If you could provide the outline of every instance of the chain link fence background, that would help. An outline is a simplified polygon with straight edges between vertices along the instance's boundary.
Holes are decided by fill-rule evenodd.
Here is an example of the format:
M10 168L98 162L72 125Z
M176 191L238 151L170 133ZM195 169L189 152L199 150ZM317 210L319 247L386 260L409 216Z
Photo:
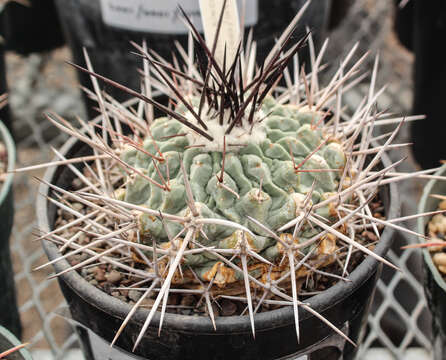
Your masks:
M81 359L76 338L68 324L53 312L65 303L56 282L45 280L51 273L51 267L34 273L34 268L46 261L46 257L38 242L33 241L37 232L34 206L38 183L27 174L15 176L16 217L11 242L18 298L24 331L24 341L28 341L36 359ZM33 55L27 58L21 58L13 54L7 54L8 78L10 86L10 104L15 118L14 122L18 151L18 167L45 162L52 157L51 146L58 147L67 139L44 120L43 112L50 109L68 118L77 115L86 118L73 70L63 62L70 57L69 50L63 48L44 55ZM431 357L430 328L430 319L420 281L421 261L417 251L399 251L400 246L416 240L400 235L388 256L391 261L401 268L402 272L395 272L385 269L377 289L372 313L368 321L368 326L358 358L363 359L391 358L402 359L427 359ZM377 86L389 85L378 103L381 109L389 108L396 113L409 114L412 100L412 55L399 45L393 32L393 21L394 11L393 0L357 0L353 4L348 14L339 27L330 34L330 43L326 61L336 64L356 42L360 42L359 56L367 50L371 51L369 62L364 68L372 69L375 54L380 55L380 69ZM414 213L423 182L410 181L401 186L402 214ZM357 104L366 93L367 87L359 87L345 97L350 106ZM399 168L402 172L416 168L408 153L397 152L390 155L396 160L408 154L408 160ZM400 136L400 142L407 142L408 131L405 127ZM36 171L33 176L43 176L43 171ZM414 228L414 222L405 225Z

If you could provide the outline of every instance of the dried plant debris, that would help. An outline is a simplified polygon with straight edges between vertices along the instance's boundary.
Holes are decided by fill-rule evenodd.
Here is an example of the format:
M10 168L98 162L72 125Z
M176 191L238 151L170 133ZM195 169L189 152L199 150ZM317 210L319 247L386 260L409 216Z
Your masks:
M55 276L77 269L89 281L115 296L135 304L116 335L115 341L139 306L151 309L134 346L140 342L156 311L161 311L160 332L166 311L207 314L216 327L216 315L248 314L255 337L254 313L289 305L294 309L296 335L299 340L299 307L304 308L343 336L342 332L302 301L338 281L348 281L349 274L366 254L396 268L373 251L383 225L414 234L398 224L403 218L386 220L376 195L380 186L419 176L429 177L434 170L410 174L396 172L395 168L404 158L382 168L382 155L392 149L408 144L392 144L403 123L424 117L420 116L398 117L376 110L376 100L385 88L375 90L378 57L372 72L369 92L353 114L348 114L342 102L343 94L366 78L360 68L367 55L352 63L357 44L351 49L327 85L318 82L327 40L319 54L315 53L311 34L297 42L290 36L305 7L284 32L263 64L256 64L256 44L248 33L234 61L220 66L198 31L186 17L190 30L189 49L178 48L171 62L162 58L144 45L133 44L142 61L141 92L132 90L94 72L86 52L87 69L73 65L91 76L94 92L86 90L91 98L97 101L100 114L96 122L79 119L79 129L53 112L47 115L48 120L60 129L90 147L93 154L69 160L56 150L57 161L18 170L23 171L50 166L66 165L74 173L73 189L63 189L41 180L51 188L53 196L47 200L59 208L59 220L53 230L38 237L57 243L62 256L46 265L65 259L71 260L71 267ZM103 83L118 87L135 98L133 103L121 104L100 89ZM312 71L306 74L298 59L298 50L308 43L310 47ZM397 125L394 131L375 137L374 128L390 124ZM169 105L160 104L153 95L157 90L169 96ZM165 117L154 118L154 108L165 113ZM375 145L379 139L384 145Z
M425 242L420 244L410 245L404 248L427 248L431 254L434 265L435 265L444 279L446 280L446 215L445 217L446 209L446 197L442 195L431 195L442 200L439 204L438 210L430 213L432 217L428 223L427 228L428 240Z

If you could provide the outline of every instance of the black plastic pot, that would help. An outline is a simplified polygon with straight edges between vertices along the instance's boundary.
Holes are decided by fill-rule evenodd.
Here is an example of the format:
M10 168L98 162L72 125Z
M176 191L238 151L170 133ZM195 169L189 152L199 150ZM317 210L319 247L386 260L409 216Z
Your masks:
M48 51L57 48L64 44L64 39L57 15L53 0L26 0L30 4L26 6L13 1L7 4L0 16L0 32L4 40L6 49L17 52L22 55L29 55L30 53Z
M412 24L411 28L412 39L411 46L415 55L414 72L414 87L413 114L422 114L427 116L424 120L411 122L411 142L414 144L412 148L415 159L425 169L439 166L439 161L446 158L446 149L443 145L444 139L443 135L446 130L444 119L444 103L443 90L446 79L446 64L438 53L438 45L446 36L446 2L440 1L411 0L408 5L414 3L407 9L412 12Z
M0 325L0 353L8 350L16 346L20 345L19 340L8 330ZM13 353L6 358L9 360L32 360L30 353L25 349L23 348Z
M16 299L14 283L14 275L11 261L9 243L9 237L12 229L14 213L12 184L13 180L13 174L9 174L3 184L0 184L0 280L0 325L10 329L19 339L21 335L21 328L20 319L16 303ZM8 171L15 169L15 160L16 156L14 143L8 131L0 120L0 140L5 144L8 154Z
M130 43L131 40L141 44L143 39L147 39L148 47L156 51L162 56L170 60L172 51L176 51L174 41L178 41L185 47L187 43L187 34L183 31L187 28L179 21L179 27L184 33L169 33L163 30L147 32L137 31L128 29L132 24L126 26L108 25L104 23L101 8L101 3L106 4L107 0L103 1L95 0L56 0L56 4L68 43L73 55L73 61L80 65L85 66L83 47L87 49L95 71L133 89L140 89L141 78L136 69L141 68L141 58L130 53L135 50ZM272 1L258 0L258 21L254 29L254 37L258 43L258 60L264 59L278 37L307 0L276 0ZM331 0L313 1L307 10L295 33L295 38L299 39L306 33L305 26L309 26L317 43L321 39L328 23ZM106 86L107 92L120 101L127 99L128 95L110 86ZM78 71L79 80L84 87L91 88L90 76ZM132 1L128 3L121 1L122 8L135 6L144 2ZM304 62L309 63L308 50L304 48L300 54ZM96 106L85 96L88 112ZM171 4L180 3L184 6L183 2L168 2ZM190 4L194 1L186 1Z
M255 315L256 339L252 336L249 317L221 317L216 319L217 331L214 330L211 322L208 318L166 314L160 338L158 333L159 312L155 317L143 340L136 351L138 358L159 360L190 359L257 359L294 359L299 355L309 355L309 359L338 359L342 351L345 359L353 359L356 352L355 348L341 339L328 327L319 320L300 308L300 317L301 339L298 345L296 341L293 312L291 307L284 308ZM375 285L380 273L381 265L371 257L367 257L350 275L351 282L340 282L323 293L307 300L310 306L326 317L339 328L344 330L353 341L359 342L361 329L365 323L373 296ZM87 282L76 272L69 272L59 277L59 282L74 319L81 324L109 343L114 336L122 321L130 310L131 306L102 292ZM147 315L148 310L138 310L118 340L117 345L128 352L132 349L136 338ZM45 196L40 196L37 202L37 210L39 226L44 232L53 228L56 217L56 208L49 203ZM72 172L64 167L56 167L48 170L45 176L46 181L67 189L74 176ZM396 186L392 184L381 192L381 196L386 206L388 218L398 217L399 207ZM60 151L68 158L89 154L89 149L81 143L72 139ZM375 250L381 257L385 254L392 242L393 230L386 227ZM84 329L79 328L87 359L94 359L94 353L98 348L97 343L90 343L91 337ZM50 242L44 242L43 246L50 260L59 256L57 246ZM55 272L60 272L70 265L64 260L55 264ZM39 194L52 196L50 189L42 183ZM123 354L115 359L126 359ZM384 166L390 162L385 157Z
M427 249L423 249L424 267L424 273L425 279L424 284L425 292L428 302L429 308L432 314L432 328L435 360L446 359L446 283L433 262L431 255ZM433 211L437 210L440 200L430 197L431 194L438 194L442 195L446 194L446 181L431 180L424 189L418 210L419 213ZM418 218L418 232L423 235L426 231L426 227L431 218L426 217ZM435 175L445 176L446 172L446 164ZM425 240L420 238L419 241L424 244Z

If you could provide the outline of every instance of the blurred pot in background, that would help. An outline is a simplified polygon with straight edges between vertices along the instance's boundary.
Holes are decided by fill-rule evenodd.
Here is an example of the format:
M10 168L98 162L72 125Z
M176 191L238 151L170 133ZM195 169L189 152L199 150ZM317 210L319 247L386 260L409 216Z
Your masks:
M424 168L438 167L440 160L446 159L446 149L443 137L446 130L446 124L444 120L444 84L446 80L446 64L440 53L440 44L443 44L446 37L446 2L439 1L410 0L404 7L396 12L395 28L401 43L414 53L415 57L414 78L414 99L412 113L417 114L426 114L426 119L411 123L411 137L414 144L412 148L416 161ZM396 0L395 3L400 3Z
M17 52L22 55L29 55L30 53L48 51L58 47L64 44L64 40L57 14L53 0L22 0L19 2L10 0L4 8L0 20L0 33L4 40L5 49Z
M56 4L63 27L76 64L85 66L83 47L87 49L95 71L135 90L140 90L141 77L134 70L141 67L141 58L130 53L133 49L130 40L140 44L145 39L151 48L170 61L176 40L185 47L187 43L187 29L179 15L178 1L169 0L159 1L129 0L124 2L119 0L56 0ZM277 0L273 1L253 0L246 0L246 5L243 10L240 0L240 12L246 28L253 27L254 37L258 43L258 59L264 59L275 40L307 0ZM300 38L306 33L306 24L313 32L313 37L317 44L323 37L328 24L331 5L331 0L312 1L293 36ZM199 0L183 0L180 4L200 29ZM106 87L106 91L119 101L125 101L129 96L115 88ZM90 89L91 83L89 76L81 72L79 78L82 85ZM91 102L87 107L90 117L97 115L93 109L95 103ZM308 49L304 49L305 53L301 54L302 62L308 63ZM121 71L126 68L130 71Z
M432 315L432 337L434 360L440 360L446 358L446 285L444 272L440 272L436 255L444 254L444 248L437 248L431 247L423 249L423 256L424 262L423 266L424 274L424 287L429 309ZM441 200L430 195L442 195L446 194L446 183L435 179L428 182L424 189L422 197L419 203L418 213L434 211L438 210ZM437 238L432 235L429 230L435 227L435 224L429 225L430 222L438 221L443 215L439 213L434 221L431 217L422 217L418 219L418 229L419 234L426 234L435 242L441 242L442 238ZM443 165L435 175L442 176L446 175L446 165ZM426 239L419 237L418 240L422 245L426 244Z
M13 181L13 173L7 174L0 170L0 272L0 325L6 327L18 337L21 337L21 328L20 319L16 303L16 299L14 281L14 275L11 260L9 242L9 238L13 223L14 209L12 183ZM15 147L12 138L4 125L0 122L0 146L3 150L0 149L2 158L2 163L7 166L5 170L12 171L15 167Z
M4 55L4 51L13 51L21 55L28 55L32 53L48 51L56 48L64 44L64 39L59 22L53 0L0 0L0 94L7 92L6 69ZM0 118L12 134L12 127L9 107L5 106L0 112Z

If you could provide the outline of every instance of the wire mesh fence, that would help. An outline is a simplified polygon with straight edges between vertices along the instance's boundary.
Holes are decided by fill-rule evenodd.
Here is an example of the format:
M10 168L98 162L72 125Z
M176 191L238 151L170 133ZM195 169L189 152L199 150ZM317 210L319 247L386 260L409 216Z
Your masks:
M11 91L10 101L15 117L14 126L18 143L18 157L19 167L43 162L51 158L50 146L58 147L67 138L55 130L41 115L45 110L50 109L66 117L83 116L84 112L74 73L63 61L70 56L67 48L42 55L34 55L25 59L9 54L7 58L9 80ZM44 356L41 350L49 350L49 359L67 359L68 349L77 348L77 340L69 325L53 312L65 304L56 281L46 279L51 272L50 267L34 273L33 268L45 262L46 257L38 242L32 241L37 231L34 213L34 204L38 186L31 176L27 174L15 176L16 217L11 242L18 298L24 331L24 340L30 342L38 360ZM430 333L430 319L420 279L421 260L417 251L399 251L400 246L416 240L400 234L387 257L403 271L397 273L386 268L376 290L372 312L358 358L363 359L375 356L402 359L409 358L408 349L416 348L411 356L418 359L429 358L431 352ZM406 114L410 113L412 97L412 56L399 45L392 30L394 11L393 2L386 0L359 0L354 2L343 22L330 36L329 54L325 58L334 63L339 62L342 55L358 41L362 50L358 54L371 50L367 68L371 69L375 55L379 53L380 67L378 86L388 85L384 94L379 101L379 107L393 112ZM403 214L413 213L423 184L415 181L410 181L400 186ZM345 96L348 104L354 107L366 94L366 88L359 87ZM416 167L410 158L401 166L401 170L407 171ZM399 150L390 155L396 159L406 155ZM408 133L404 128L399 139L405 143ZM384 353L372 353L370 348L380 348ZM36 171L33 175L38 177L43 175L43 171ZM415 223L406 223L409 227L414 228Z

